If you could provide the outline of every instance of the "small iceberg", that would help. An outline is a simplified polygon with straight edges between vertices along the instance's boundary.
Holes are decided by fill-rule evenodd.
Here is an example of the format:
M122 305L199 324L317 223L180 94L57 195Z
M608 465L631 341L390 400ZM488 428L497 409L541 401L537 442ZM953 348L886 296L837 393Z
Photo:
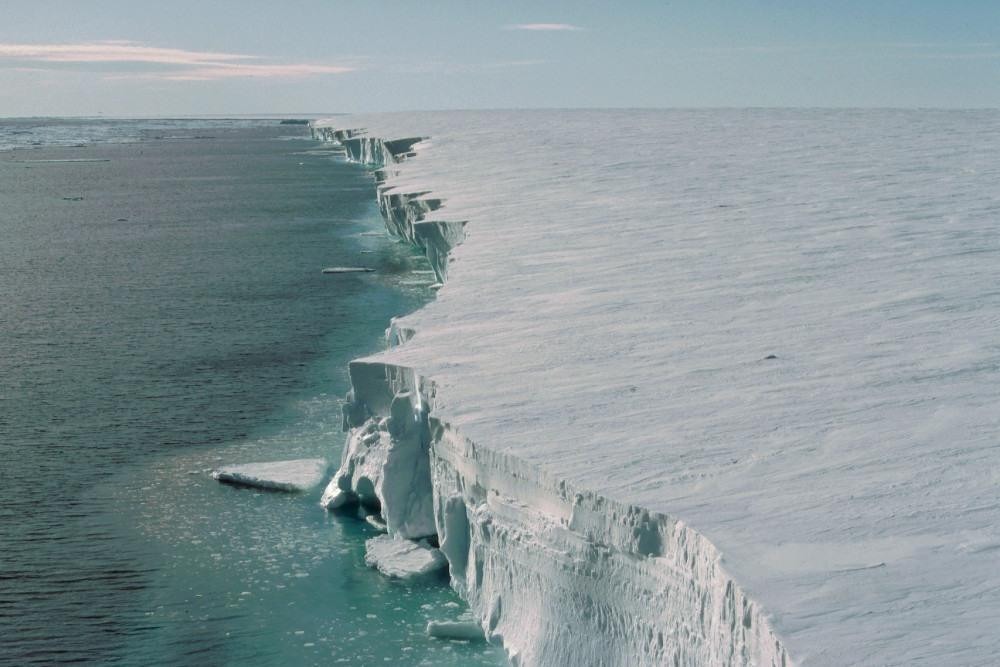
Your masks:
M485 639L483 630L478 623L470 619L468 620L444 621L429 621L426 627L426 631L427 635L434 638L455 640L472 641L481 641Z
M382 519L376 515L366 515L364 518L365 522L369 524L373 528L381 532L386 533L387 531L387 526L384 521L380 520Z
M447 566L447 561L441 552L423 542L412 541L387 535L382 535L366 541L365 561L369 566L377 569L383 574L390 577L407 580L427 576L444 570Z
M236 485L271 490L291 492L303 492L313 489L323 482L328 470L328 462L323 459L300 459L296 460L256 463L228 466L217 469L211 473L213 478L221 482Z
M322 273L327 274L356 273L361 273L374 272L375 269L367 267L331 267L322 269Z

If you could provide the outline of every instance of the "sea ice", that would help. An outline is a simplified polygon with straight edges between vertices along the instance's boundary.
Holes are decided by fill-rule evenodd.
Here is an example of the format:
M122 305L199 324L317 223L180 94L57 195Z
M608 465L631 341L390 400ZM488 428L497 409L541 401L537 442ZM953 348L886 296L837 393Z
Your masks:
M401 579L415 579L442 571L447 567L447 561L439 550L419 541L414 541L385 535L366 540L366 550L365 559L367 564L388 576Z
M323 459L301 459L295 460L245 464L221 467L211 473L213 478L221 482L237 485L272 490L295 492L309 491L323 482L328 470L328 462Z

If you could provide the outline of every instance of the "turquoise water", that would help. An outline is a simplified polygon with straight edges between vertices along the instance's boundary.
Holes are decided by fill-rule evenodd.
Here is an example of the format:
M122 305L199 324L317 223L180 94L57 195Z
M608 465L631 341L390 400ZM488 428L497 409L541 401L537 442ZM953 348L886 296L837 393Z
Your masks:
M379 348L388 318L419 308L432 294L411 271L427 268L411 249L385 237L373 203L374 187L368 175L306 137L303 127L244 121L174 122L169 136L156 124L90 132L86 147L37 148L0 153L0 558L0 663L11 664L75 662L139 664L503 664L500 650L486 645L432 640L424 636L426 620L456 618L465 608L443 580L408 585L388 580L363 565L364 539L376 534L365 522L323 512L314 495L281 495L218 485L207 474L217 464L323 456L336 462L343 442L339 417L348 360ZM323 266L362 264L378 269L375 274L322 275ZM3 120L9 135L21 125Z

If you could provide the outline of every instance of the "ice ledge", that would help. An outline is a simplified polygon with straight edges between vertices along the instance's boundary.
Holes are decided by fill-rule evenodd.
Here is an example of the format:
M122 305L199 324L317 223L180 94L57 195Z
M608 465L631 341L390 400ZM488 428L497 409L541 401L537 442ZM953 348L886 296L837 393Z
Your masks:
M359 359L350 365L351 388L344 414L348 440L340 468L323 497L327 507L358 500L380 506L391 535L412 538L436 534L449 567L452 586L466 599L490 640L501 642L515 665L789 665L790 659L763 612L724 570L718 550L703 536L675 518L617 502L549 477L534 465L465 439L434 407L434 384L410 368ZM464 223L427 222L427 215L444 204L425 192L397 193L390 184L392 164L412 156L420 139L390 141L364 136L363 130L343 130L313 125L314 136L343 145L349 159L376 168L379 204L389 232L423 248L442 282L447 276L448 252L464 239ZM402 345L415 332L394 327L389 332L391 342Z

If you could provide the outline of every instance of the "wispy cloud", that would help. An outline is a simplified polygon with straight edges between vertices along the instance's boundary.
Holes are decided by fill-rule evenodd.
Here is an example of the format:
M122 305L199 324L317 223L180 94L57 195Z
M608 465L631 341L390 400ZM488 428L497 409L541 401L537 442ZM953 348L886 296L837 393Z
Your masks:
M88 43L66 44L0 44L0 58L44 62L71 63L126 62L184 65L195 65L256 59L254 56L214 52L203 52L169 48L152 47L129 41L114 40Z
M383 67L386 71L409 74L455 74L530 67L546 64L549 61L537 59L458 63L433 60L397 62L388 64Z
M181 81L186 80L209 80L248 77L273 78L297 78L327 74L339 74L351 71L354 68L332 65L292 64L286 65L243 64L235 64L212 67L203 67L163 76L167 80Z
M214 80L236 78L293 78L349 72L355 68L344 65L306 63L273 63L254 55L157 47L126 40L106 40L95 42L51 44L30 44L0 43L0 67L22 67L26 64L41 68L70 65L127 64L147 67L150 71L133 73L108 78L152 78L171 81Z
M583 27L565 23L526 23L524 24L517 24L505 26L504 29L509 30L534 31L583 31Z
M327 74L337 74L352 71L352 68L328 65L293 64L287 65L243 64L221 64L214 66L206 66L163 72L146 72L104 75L104 80L143 80L182 81L208 81L238 78L261 78L290 79Z

